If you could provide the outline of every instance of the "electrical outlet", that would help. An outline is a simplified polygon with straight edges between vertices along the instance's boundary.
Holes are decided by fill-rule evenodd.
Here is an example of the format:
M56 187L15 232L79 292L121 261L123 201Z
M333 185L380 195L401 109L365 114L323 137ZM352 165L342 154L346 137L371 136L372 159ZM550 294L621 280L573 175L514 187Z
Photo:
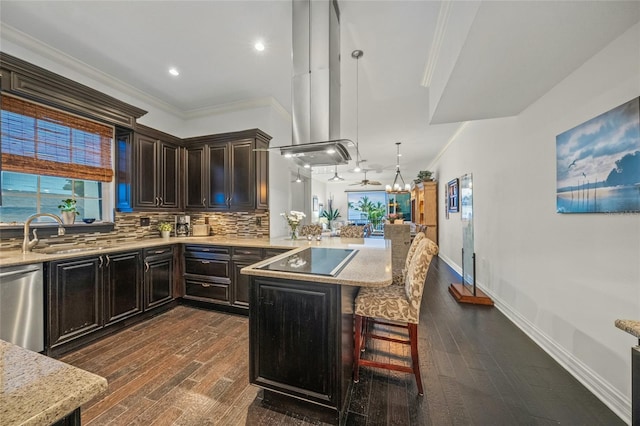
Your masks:
M141 217L140 220L140 226L150 226L150 218L148 217Z
M256 226L261 226L262 224L262 218L260 217L256 217Z

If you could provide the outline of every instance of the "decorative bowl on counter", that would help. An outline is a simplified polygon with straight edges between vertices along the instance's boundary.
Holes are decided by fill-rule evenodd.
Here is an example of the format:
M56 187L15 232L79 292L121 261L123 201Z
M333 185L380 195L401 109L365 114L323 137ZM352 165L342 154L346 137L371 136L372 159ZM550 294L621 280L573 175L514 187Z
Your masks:
M95 220L95 218L84 218L82 219L84 223L90 224L94 222Z

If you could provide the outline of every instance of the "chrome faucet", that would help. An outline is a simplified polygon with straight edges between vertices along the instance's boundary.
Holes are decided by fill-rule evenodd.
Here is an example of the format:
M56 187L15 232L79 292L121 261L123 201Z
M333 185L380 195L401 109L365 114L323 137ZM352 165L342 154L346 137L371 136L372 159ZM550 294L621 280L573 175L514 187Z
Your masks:
M33 240L29 240L29 229L31 222L35 219L39 217L50 217L54 219L59 223L58 230L58 235L61 236L65 235L65 228L61 225L64 225L60 217L54 214L48 213L39 213L30 216L25 222L24 227L24 237L22 247L22 252L25 253L29 252L38 244L39 240L37 236L37 231L35 228L33 231Z

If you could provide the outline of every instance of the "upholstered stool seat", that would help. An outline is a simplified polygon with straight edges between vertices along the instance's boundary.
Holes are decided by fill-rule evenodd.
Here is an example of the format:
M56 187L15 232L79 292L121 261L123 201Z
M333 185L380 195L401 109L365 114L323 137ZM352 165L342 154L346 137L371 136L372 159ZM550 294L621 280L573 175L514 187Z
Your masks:
M365 317L374 318L379 318L394 321L417 323L416 310L412 308L410 303L405 294L405 288L397 285L389 285L391 286L380 288L361 288L357 297L356 302L355 314Z

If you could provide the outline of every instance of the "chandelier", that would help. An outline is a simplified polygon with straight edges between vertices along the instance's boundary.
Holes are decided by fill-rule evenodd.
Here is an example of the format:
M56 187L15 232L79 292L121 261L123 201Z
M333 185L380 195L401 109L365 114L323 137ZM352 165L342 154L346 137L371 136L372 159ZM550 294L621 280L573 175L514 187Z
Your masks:
M401 155L399 150L401 142L396 142L397 150L397 158L395 176L394 180L392 185L386 185L385 189L387 193L393 193L397 194L402 193L406 193L410 191L410 185L405 183L405 182L401 175L399 163L399 159Z

